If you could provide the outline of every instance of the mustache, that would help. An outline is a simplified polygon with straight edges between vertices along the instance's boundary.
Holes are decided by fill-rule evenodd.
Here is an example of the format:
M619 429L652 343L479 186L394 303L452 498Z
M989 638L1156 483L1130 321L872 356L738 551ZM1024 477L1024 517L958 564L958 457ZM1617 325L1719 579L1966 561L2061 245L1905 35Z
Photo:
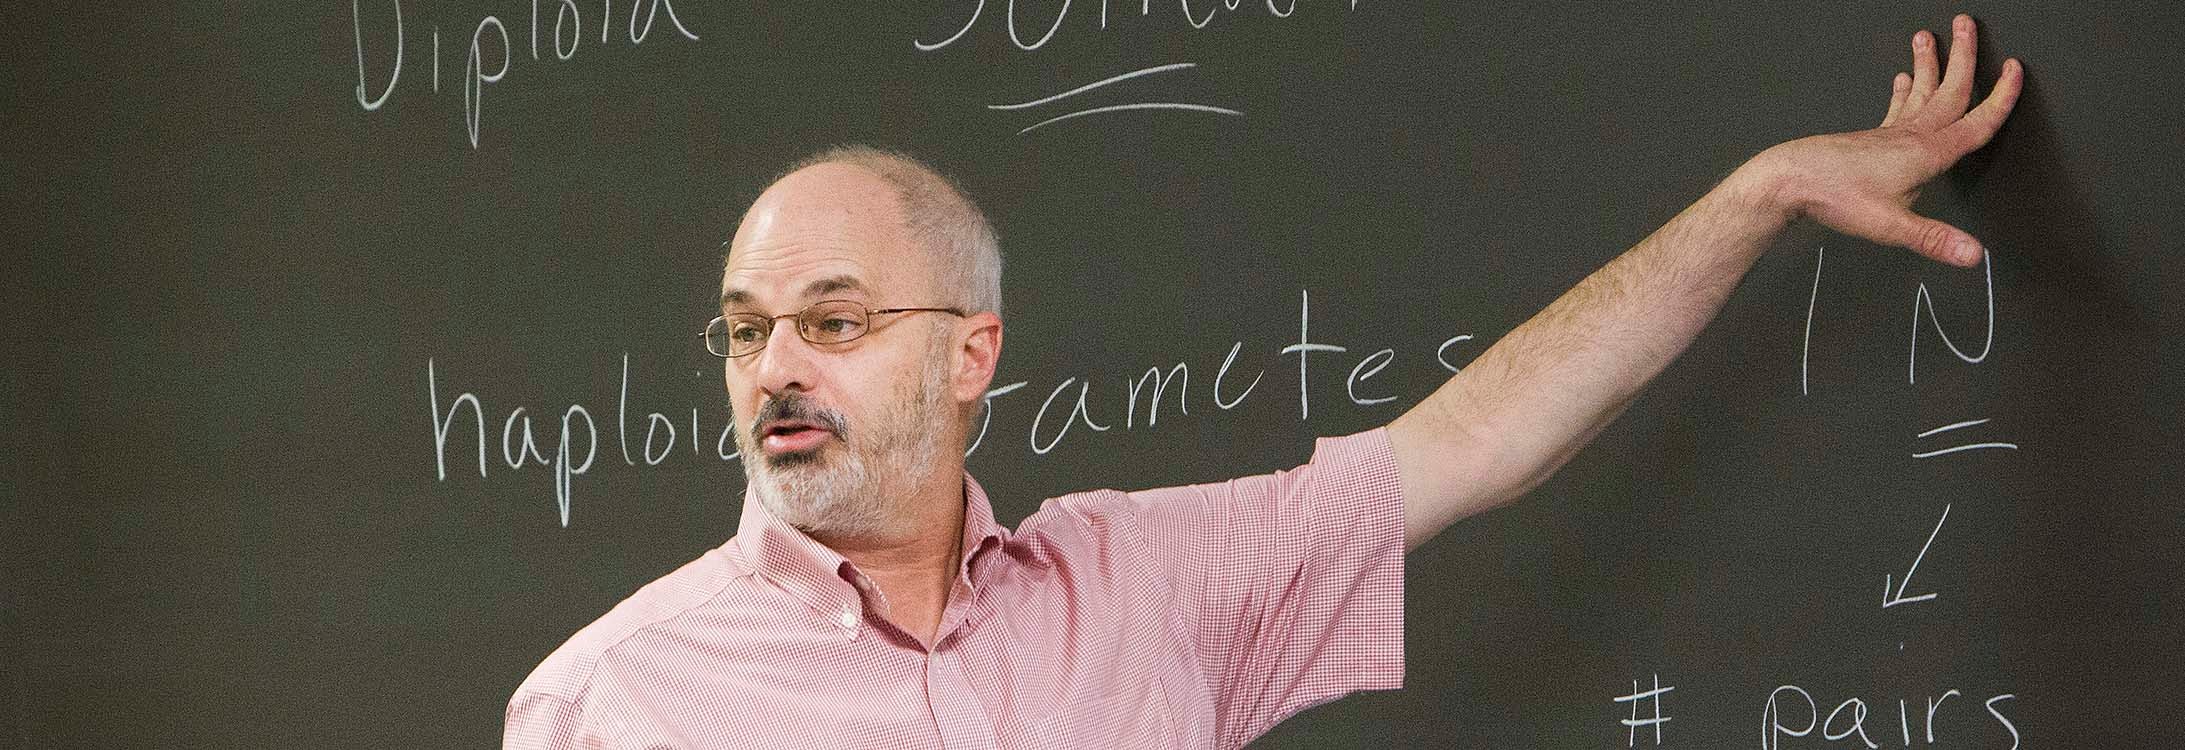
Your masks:
M849 426L846 418L839 412L816 405L807 398L792 392L769 400L762 405L745 434L751 444L756 445L760 437L758 430L759 426L775 420L791 420L821 425L846 442L849 436Z

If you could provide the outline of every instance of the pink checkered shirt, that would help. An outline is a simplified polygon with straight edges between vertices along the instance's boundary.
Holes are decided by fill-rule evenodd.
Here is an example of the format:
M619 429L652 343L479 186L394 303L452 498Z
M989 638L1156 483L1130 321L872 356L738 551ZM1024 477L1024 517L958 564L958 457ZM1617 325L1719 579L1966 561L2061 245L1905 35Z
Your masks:
M1398 689L1403 671L1403 523L1399 479L1385 428L1317 442L1312 461L1290 470L1224 482L1130 492L1096 490L1050 499L1013 533L997 524L983 489L967 473L963 558L930 652L885 620L882 593L846 559L746 501L735 538L641 589L552 653L519 687L506 708L504 745L509 748L1101 748L1240 747L1300 710L1361 690Z

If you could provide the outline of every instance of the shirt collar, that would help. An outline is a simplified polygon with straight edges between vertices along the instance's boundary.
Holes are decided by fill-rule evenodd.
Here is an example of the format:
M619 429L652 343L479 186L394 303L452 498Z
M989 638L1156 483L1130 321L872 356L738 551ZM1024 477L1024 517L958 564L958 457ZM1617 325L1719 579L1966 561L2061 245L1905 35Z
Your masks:
M1007 542L1009 531L995 521L989 498L981 485L967 472L964 478L966 503L964 528L960 546L961 558L957 572L957 580L975 591L980 583L980 575L973 565L986 552Z
M733 542L748 569L788 592L835 626L854 633L860 626L863 606L855 580L862 578L853 562L770 513L752 499L747 488L737 532ZM989 498L981 486L968 472L964 474L965 509L959 562L955 580L975 591L982 576L978 562L985 552L1007 543L1008 530L995 522Z

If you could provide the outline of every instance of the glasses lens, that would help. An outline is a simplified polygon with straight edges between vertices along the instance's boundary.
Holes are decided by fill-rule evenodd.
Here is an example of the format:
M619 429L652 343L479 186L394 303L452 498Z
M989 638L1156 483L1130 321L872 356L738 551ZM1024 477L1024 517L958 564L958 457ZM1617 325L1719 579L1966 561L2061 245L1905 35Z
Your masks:
M827 301L812 305L800 314L798 322L801 335L810 342L823 344L846 342L864 335L867 324L867 315L862 303L847 301Z
M718 356L727 357L743 356L757 351L765 346L768 333L767 324L771 321L753 314L737 314L714 319L706 330L706 338L709 351Z
M731 355L727 339L727 327L724 318L718 317L710 321L704 332L704 340L709 352L717 356L726 357Z

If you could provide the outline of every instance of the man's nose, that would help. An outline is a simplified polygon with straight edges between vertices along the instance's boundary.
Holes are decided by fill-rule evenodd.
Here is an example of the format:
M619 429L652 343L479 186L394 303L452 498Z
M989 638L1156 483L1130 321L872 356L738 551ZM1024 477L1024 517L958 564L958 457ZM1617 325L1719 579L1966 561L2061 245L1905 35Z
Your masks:
M764 347L750 355L754 360L756 384L767 394L777 394L791 390L810 391L816 371L815 350L812 344L802 337L793 318L775 320Z

